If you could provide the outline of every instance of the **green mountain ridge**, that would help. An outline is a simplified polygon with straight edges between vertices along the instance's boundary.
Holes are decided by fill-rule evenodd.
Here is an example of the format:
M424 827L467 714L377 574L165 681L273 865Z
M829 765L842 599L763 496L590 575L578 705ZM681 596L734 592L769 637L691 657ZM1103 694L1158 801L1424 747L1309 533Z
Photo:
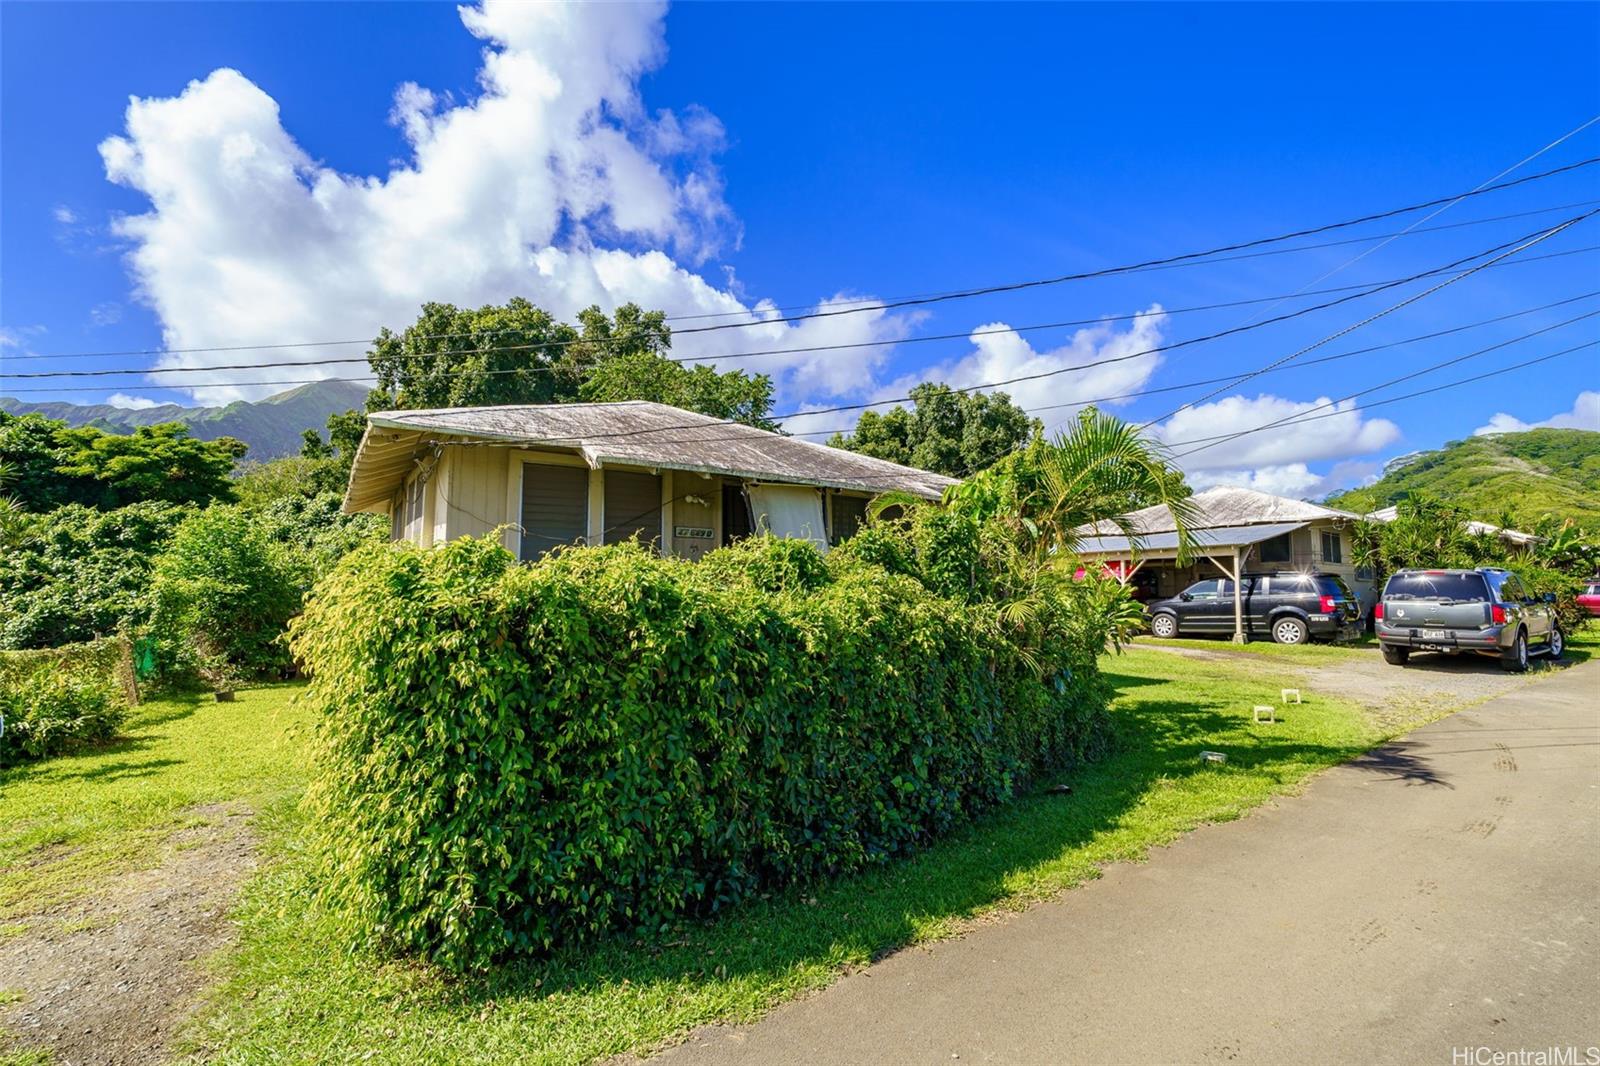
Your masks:
M1600 528L1600 432L1580 429L1539 429L1521 432L1490 434L1447 443L1443 448L1410 454L1391 461L1381 478L1371 485L1332 495L1324 501L1328 506L1364 513L1400 502L1417 492L1461 506L1472 518L1495 523L1508 511L1524 529L1546 514L1569 518L1588 528Z
M229 435L248 444L247 459L264 460L298 453L304 429L324 430L328 415L363 406L369 387L344 381L323 381L303 385L257 401L240 401L217 407L187 407L172 403L137 410L104 404L77 404L66 402L31 403L0 395L0 410L18 416L35 413L76 426L91 426L112 433L129 433L138 427L169 422L184 423L195 437L206 441Z

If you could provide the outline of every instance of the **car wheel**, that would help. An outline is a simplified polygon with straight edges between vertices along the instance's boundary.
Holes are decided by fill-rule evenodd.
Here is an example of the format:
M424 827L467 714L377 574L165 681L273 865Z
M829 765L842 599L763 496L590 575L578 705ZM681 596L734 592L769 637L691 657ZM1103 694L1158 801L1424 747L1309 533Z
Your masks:
M1177 631L1177 621L1171 614L1156 614L1151 621L1151 630L1153 635L1159 638L1170 638L1175 636Z
M1551 629L1548 648L1548 657L1553 661L1559 660L1563 657L1565 648L1563 632L1557 626Z
M1509 656L1502 660L1503 669L1510 672L1519 673L1525 672L1528 667L1528 654L1526 636L1525 632L1519 629Z
M1382 645L1381 650L1385 661L1392 665L1405 665L1409 659L1410 649L1406 648L1387 645Z
M1271 632L1274 642L1287 645L1293 645L1305 643L1308 637L1308 629L1305 623L1297 618L1291 617L1279 618L1272 625Z

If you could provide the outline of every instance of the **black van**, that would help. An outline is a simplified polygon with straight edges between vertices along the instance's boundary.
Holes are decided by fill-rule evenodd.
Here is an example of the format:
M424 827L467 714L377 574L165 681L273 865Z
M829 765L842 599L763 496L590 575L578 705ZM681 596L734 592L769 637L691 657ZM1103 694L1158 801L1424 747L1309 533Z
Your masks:
M1359 600L1337 575L1303 572L1246 573L1241 598L1246 637L1299 645L1310 640L1350 640L1361 636L1363 627ZM1177 596L1148 604L1147 613L1151 633L1157 637L1234 635L1234 582L1223 578L1199 581Z

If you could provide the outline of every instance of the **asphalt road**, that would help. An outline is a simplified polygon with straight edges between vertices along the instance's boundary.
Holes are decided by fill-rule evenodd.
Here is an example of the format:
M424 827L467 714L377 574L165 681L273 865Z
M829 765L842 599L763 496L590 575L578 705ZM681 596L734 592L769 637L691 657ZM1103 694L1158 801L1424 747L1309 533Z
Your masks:
M744 1028L707 1028L657 1058L661 1063L1141 1063L1146 1062L1487 1063L1481 1051L1453 1060L1453 1049L1515 1050L1576 1046L1579 1064L1600 1040L1600 661L1579 666L1418 730L1403 741L1319 776L1305 792L1236 822L1200 829L1141 864L1114 865L1102 879L955 941L904 951Z

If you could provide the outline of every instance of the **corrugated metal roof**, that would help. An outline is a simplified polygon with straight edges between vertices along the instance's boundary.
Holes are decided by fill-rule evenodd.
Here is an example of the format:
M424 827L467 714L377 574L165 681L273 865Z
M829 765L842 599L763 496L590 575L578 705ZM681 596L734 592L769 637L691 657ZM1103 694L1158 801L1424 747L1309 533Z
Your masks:
M763 481L878 492L900 490L934 500L956 479L652 402L631 401L618 403L502 406L377 412L369 415L369 425L356 454L344 503L346 512L377 508L391 497L416 458L437 442L484 440L522 448L577 452L593 467L617 464L691 471Z
M1322 519L1360 520L1361 515L1240 487L1218 486L1195 494L1190 499L1197 513L1192 528L1230 528L1248 525L1291 521L1301 523ZM1166 507L1157 505L1130 513L1129 517L1135 530L1140 533L1172 532L1175 526ZM1106 521L1080 529L1082 533L1114 536L1120 533L1116 526Z
M1493 534L1509 543L1520 545L1525 545L1537 542L1540 538L1536 535L1475 520L1469 520L1465 523L1467 531L1472 534ZM1395 521L1398 516L1398 506L1389 506L1369 513L1364 517L1370 520L1386 523Z
M1310 523L1299 521L1212 528L1195 530L1192 535L1196 547L1202 549L1252 545L1301 528ZM1105 554L1124 555L1133 551L1127 536L1097 536L1086 538L1080 542L1079 553L1087 555ZM1177 546L1177 532L1158 532L1141 536L1138 550L1139 554L1176 551Z

